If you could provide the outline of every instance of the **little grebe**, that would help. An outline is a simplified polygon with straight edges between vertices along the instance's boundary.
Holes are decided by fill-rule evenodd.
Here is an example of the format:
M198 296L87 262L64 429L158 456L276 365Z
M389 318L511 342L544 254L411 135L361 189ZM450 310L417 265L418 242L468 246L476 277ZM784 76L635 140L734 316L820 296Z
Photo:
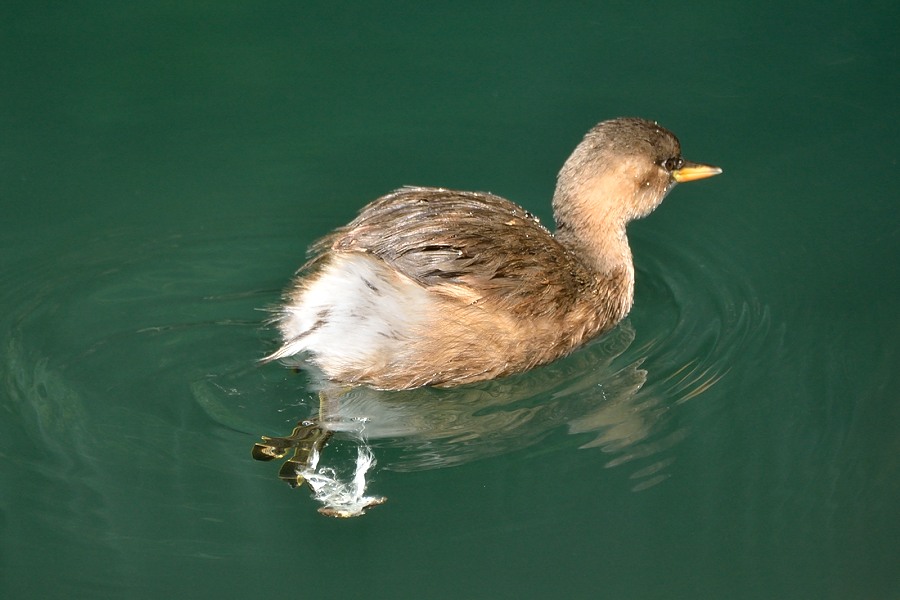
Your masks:
M566 355L584 342L614 327L629 311L633 303L634 267L626 233L627 222L650 214L677 183L721 174L721 168L684 161L676 135L653 122L634 118L619 118L600 123L588 132L560 170L552 203L557 231L552 235L533 215L514 203L489 193L406 186L371 202L353 221L312 245L309 259L288 291L277 318L284 344L264 360L282 360L296 366L310 362L334 385L361 385L394 390L426 386L455 386L524 371Z

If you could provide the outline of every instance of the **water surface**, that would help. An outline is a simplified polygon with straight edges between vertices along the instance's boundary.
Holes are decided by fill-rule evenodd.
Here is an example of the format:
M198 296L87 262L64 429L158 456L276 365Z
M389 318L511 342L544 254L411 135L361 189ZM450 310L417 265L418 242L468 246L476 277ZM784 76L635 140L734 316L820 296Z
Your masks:
M0 588L6 595L65 598L333 594L349 597L893 598L900 594L900 447L898 402L900 223L895 190L898 72L896 7L885 3L850 6L589 6L317 7L251 3L112 5L79 1L61 6L9 2L0 16L0 203L0 459ZM278 465L253 461L249 449L263 436L285 435L319 406L306 377L255 361L275 344L266 317L311 242L378 195L405 183L483 189L514 199L549 223L554 174L585 131L599 120L622 114L654 118L680 135L686 157L722 165L725 175L677 188L657 212L630 228L637 269L636 308L619 328L561 361L526 374L461 390L379 394L356 390L343 403L347 423L361 423L376 460L369 491L389 499L356 520L325 519L305 488L292 489L277 478ZM352 465L359 436L348 426L334 437L322 457L337 470Z

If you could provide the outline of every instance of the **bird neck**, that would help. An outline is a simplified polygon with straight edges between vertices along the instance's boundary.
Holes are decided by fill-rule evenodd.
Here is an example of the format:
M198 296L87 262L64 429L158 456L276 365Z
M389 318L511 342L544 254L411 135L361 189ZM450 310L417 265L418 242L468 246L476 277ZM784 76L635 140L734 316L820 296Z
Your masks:
M628 219L615 208L620 201L603 192L603 186L589 186L585 194L585 187L577 188L558 186L553 201L556 226L555 238L580 261L593 277L595 285L618 318L624 317L632 306L634 287L634 268L632 254L626 234L626 226Z
M597 276L603 278L607 278L622 272L633 272L632 254L624 227L609 227L608 229L584 228L573 226L565 222L557 222L557 228L554 234L555 238L567 249L577 256L584 266Z

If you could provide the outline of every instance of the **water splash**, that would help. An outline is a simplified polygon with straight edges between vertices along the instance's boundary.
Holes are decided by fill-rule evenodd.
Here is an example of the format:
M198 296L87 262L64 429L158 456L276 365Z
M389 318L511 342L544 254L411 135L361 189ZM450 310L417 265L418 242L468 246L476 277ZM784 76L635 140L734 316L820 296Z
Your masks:
M372 448L362 439L357 448L357 455L352 476L344 481L333 467L318 467L321 452L317 449L313 452L308 467L298 470L298 475L306 480L313 492L314 499L323 505L317 511L327 516L346 518L361 516L372 506L383 504L387 499L381 496L365 496L367 484L365 475L375 466L376 462Z

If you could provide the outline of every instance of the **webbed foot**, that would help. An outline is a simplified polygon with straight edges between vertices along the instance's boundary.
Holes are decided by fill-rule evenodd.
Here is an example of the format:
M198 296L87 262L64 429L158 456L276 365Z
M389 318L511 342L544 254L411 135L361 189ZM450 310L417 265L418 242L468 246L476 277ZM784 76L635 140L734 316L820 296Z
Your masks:
M279 472L279 478L286 482L292 487L298 487L304 483L304 477L300 474L315 466L312 462L317 460L318 454L331 435L331 432L321 427L316 420L305 420L298 423L290 435L283 437L274 437L262 436L262 442L255 444L252 450L252 455L254 459L262 461L269 461L283 458L289 451L293 450L293 455L284 462Z

